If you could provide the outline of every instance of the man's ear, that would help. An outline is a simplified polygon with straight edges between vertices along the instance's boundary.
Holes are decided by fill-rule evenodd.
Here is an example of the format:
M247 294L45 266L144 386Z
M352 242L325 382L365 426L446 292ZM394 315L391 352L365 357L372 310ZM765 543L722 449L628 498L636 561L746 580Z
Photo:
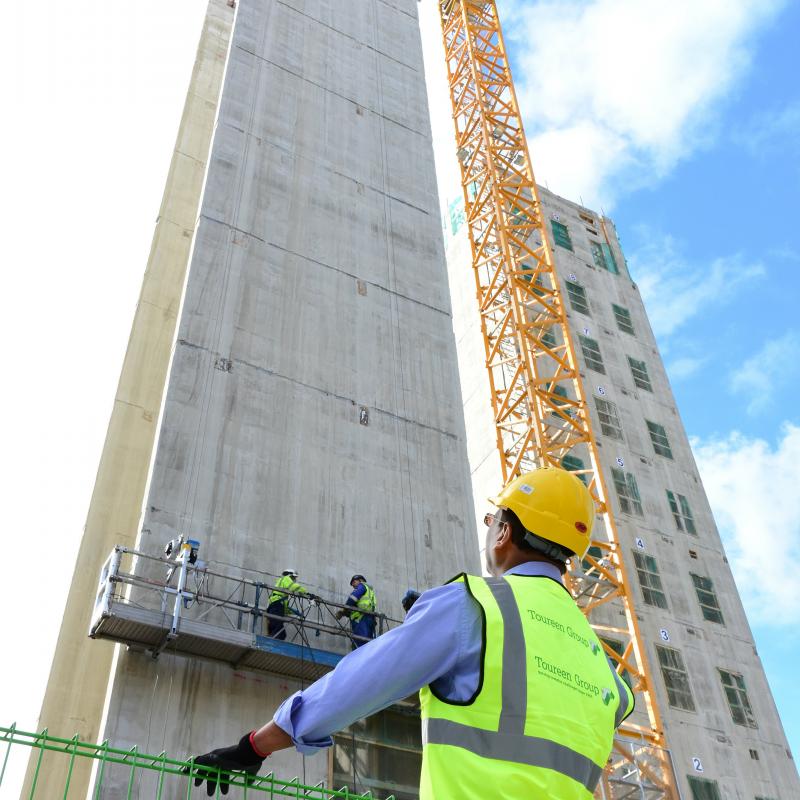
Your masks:
M496 544L501 546L511 542L511 525L507 522L502 522L501 525L496 542Z

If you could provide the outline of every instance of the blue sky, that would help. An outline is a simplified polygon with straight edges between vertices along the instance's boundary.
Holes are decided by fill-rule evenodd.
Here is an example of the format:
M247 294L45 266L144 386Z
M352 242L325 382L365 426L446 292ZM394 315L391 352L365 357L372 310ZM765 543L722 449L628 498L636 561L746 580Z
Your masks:
M793 564L800 546L800 412L800 321L796 312L800 291L800 87L797 80L800 3L670 3L659 9L647 3L500 0L499 4L537 177L556 192L604 210L614 219L635 279L640 285L753 630L794 754L800 753L800 696L793 682L799 649L800 594ZM587 153L577 173L567 164L569 148L584 144ZM593 40L589 54L575 52Z

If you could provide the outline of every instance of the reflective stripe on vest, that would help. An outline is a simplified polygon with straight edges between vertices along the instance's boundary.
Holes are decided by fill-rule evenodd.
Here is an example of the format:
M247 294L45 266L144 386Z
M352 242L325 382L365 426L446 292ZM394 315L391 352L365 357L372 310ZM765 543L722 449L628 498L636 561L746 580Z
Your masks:
M365 589L365 593L358 599L356 607L362 611L355 611L350 614L350 619L354 622L359 621L364 615L363 611L374 612L376 607L376 596L374 591L368 584L364 583Z
M602 773L602 769L588 758L569 748L547 739L487 731L442 719L424 719L422 725L422 736L423 746L430 744L444 744L462 748L482 757L554 770L578 782L589 791L593 790Z
M489 579L459 576L483 610L485 628L481 685L472 701L450 703L426 686L421 693L423 724L423 753L422 800L458 797L512 777L508 761L519 766L513 772L515 790L533 797L590 798L610 753L614 729L632 710L632 694L605 657L598 639L564 588L548 578L521 576ZM539 648L526 648L526 634L533 642L543 641Z

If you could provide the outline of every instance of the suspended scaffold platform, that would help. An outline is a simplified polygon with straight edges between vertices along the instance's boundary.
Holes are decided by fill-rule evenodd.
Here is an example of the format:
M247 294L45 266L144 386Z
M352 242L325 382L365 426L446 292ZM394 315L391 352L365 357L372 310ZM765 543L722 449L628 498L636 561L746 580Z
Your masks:
M90 638L114 641L148 653L156 658L163 652L224 662L235 668L268 672L309 681L315 680L333 668L361 637L353 635L346 617L340 620L339 612L353 609L345 605L280 589L270 584L213 570L193 555L191 544L184 543L177 558L171 559L120 546L114 547L101 572L89 633ZM268 614L269 597L275 591L281 591L288 599L288 615ZM376 634L380 634L401 622L376 613ZM269 620L282 623L286 640L268 636Z

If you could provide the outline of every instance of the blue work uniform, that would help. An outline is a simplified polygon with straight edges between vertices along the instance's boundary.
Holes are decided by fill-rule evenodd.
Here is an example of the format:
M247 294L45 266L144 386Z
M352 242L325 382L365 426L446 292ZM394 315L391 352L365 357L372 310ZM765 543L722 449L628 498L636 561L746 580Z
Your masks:
M370 640L375 638L376 619L374 615L369 613L363 613L358 620L350 619L351 630L354 635L361 638L353 640L353 648L355 649L362 646L367 643L364 639ZM356 587L348 597L346 601L347 606L357 607L359 600L364 597L367 591L367 586L362 582Z
M274 714L274 722L290 736L298 751L309 754L332 744L332 735L353 723L409 696L428 684L442 697L454 701L466 701L475 694L479 684L482 637L481 607L468 594L462 581L434 588L423 593L410 610L403 624L350 653L329 673L304 690L296 692L284 701ZM518 565L505 573L532 576L544 576L563 583L558 569L550 563L533 561Z

